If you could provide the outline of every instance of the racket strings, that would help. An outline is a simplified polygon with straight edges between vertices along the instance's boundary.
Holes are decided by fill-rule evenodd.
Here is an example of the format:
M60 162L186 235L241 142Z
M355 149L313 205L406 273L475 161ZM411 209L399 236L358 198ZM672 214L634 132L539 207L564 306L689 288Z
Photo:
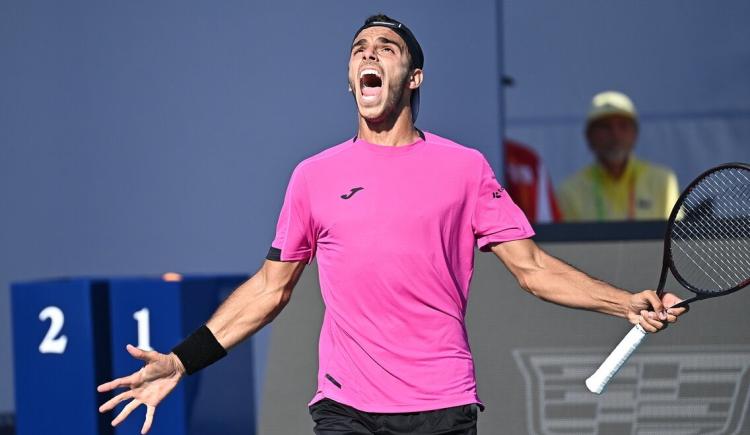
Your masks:
M703 293L712 293L730 290L747 281L750 277L750 171L736 166L716 171L708 175L699 182L685 195L670 232L670 249L673 271L677 272L693 289Z
M736 279L740 279L742 263L737 261L734 257L730 256L722 261L722 254L727 252L726 249L716 237L705 230L704 225L695 225L696 220L690 219L684 219L672 229L680 241L688 241L703 240L705 243L703 247L710 255L691 255L683 246L690 247L690 244L675 244L693 264L719 288L727 285L731 286L734 281L726 278L721 274L727 265ZM718 220L719 224L714 229L718 231L721 239L735 238L739 236L732 228L722 224ZM684 203L693 209L699 208L701 203L695 203L693 196L687 196ZM716 281L714 277L722 278L723 284ZM708 272L704 266L708 266L713 274ZM699 260L704 259L705 265ZM699 254L694 249L694 254Z
M735 181L740 182L729 190L731 194L726 196L732 207L730 210L733 216L738 217L740 225L727 226L731 234L737 237L738 241L743 244L745 249L738 250L737 253L746 259L750 258L750 237L747 236L750 234L750 214L747 209L750 208L750 178L746 177L748 171L738 171L734 172L737 177ZM722 188L712 178L706 181L713 183L717 189ZM727 175L725 174L719 173L719 175Z
M733 239L744 245L746 249L741 249L737 251L740 257L746 257L750 256L750 244L747 240L747 235L737 230L737 228L725 225L720 222L715 229L719 232L722 239ZM701 226L695 230L699 233L697 238L703 238L706 242L708 247L715 256L708 258L717 258L726 248L726 246L721 246L719 241L706 232ZM735 256L729 255L727 264L730 265L732 264L738 268L737 272L742 272L741 268L747 264L747 258L738 260ZM675 229L683 235L692 228L686 224L684 228L678 225ZM686 198L686 203L692 205L690 198ZM693 237L696 237L696 234L689 234Z
M683 244L679 243L673 243L673 246L679 249L692 264L696 266L701 273L715 284L716 288L723 289L727 283L726 279L722 285L714 279L714 276L722 276L719 274L721 265L718 262L714 261L714 266L701 260L701 253L694 249L686 249L683 247L691 247L686 243ZM680 241L685 241L690 239L680 239ZM711 271L705 270L710 268ZM690 255L692 253L695 255Z
M718 258L725 249L725 246L716 246L709 247L709 255L705 256L698 255L694 257L689 255L687 251L683 250L683 253L689 258L692 263L698 267L701 273L710 279L718 291L731 288L743 280L742 264L731 257L726 261L721 262ZM705 263L702 267L701 263ZM721 280L721 283L716 280Z
M743 213L743 203L746 204L750 195L750 189L746 188L748 184L735 186L728 191L729 195L722 195L721 197L726 199L730 206L729 211L734 215ZM712 179L708 179L705 181L714 185L715 189L721 189L722 186L717 184L717 181ZM730 230L737 230L738 228L734 226L724 226ZM750 179L743 177L745 183L750 183ZM736 235L741 235L735 231L729 231ZM750 241L744 240L745 243L750 244ZM748 213L745 209L744 213ZM747 234L741 234L744 236Z
M693 264L699 267L700 272L711 279L712 283L719 288L727 287L731 288L735 282L743 281L743 266L747 263L747 259L740 258L740 260L731 255L732 250L723 242L727 240L739 241L744 244L742 240L746 236L734 228L724 224L724 220L716 220L714 228L715 234L707 232L703 226L694 224L697 220L685 220L689 225L677 225L675 232L681 240L697 241L702 239L704 243L703 248L709 255L690 255L686 250L682 250ZM687 197L686 206L695 208L700 206ZM735 214L738 210L735 203L728 210ZM712 270L710 274L706 267L701 266L701 259ZM739 250L740 257L745 257L743 250ZM724 285L719 284L715 278L720 279ZM713 207L713 213L716 214L716 207ZM681 244L676 245L681 248Z
M725 264L731 268L735 279L742 279L742 269L747 261L747 250L739 250L740 260L730 255L733 250L728 250L726 244L720 242L725 240L738 241L747 247L747 234L743 233L741 227L725 225L725 219L713 219L717 216L736 216L742 212L740 205L742 201L735 201L732 196L746 197L750 194L745 189L729 188L729 194L719 191L725 185L731 185L722 173L722 186L717 182L717 178L704 180L701 186L694 188L683 204L682 218L675 227L675 234L679 240L691 242L704 241L703 251L708 251L709 255L705 255L691 245L681 244L676 244L691 262L704 275L710 278L714 285L719 285L714 277L722 277L721 273L729 271L724 269ZM723 210L716 206L721 203L715 199L723 200ZM731 280L724 277L723 284L731 284ZM687 250L682 246L692 247L693 255ZM709 224L713 222L713 227L706 226L707 220ZM742 177L745 182L747 177ZM711 227L712 231L706 230Z

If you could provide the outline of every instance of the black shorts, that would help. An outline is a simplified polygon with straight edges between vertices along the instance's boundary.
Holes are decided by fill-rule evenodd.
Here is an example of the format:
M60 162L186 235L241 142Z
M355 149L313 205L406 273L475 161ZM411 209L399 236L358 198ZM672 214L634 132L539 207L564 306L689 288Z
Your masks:
M314 404L308 409L315 423L314 431L316 435L398 435L402 434L439 435L477 435L477 405L473 404L422 412L400 413L374 413L364 412L326 398Z

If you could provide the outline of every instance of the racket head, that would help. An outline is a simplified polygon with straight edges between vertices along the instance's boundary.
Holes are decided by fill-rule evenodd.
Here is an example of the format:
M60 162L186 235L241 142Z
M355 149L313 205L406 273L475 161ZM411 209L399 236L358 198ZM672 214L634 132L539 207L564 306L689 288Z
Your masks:
M715 297L732 293L750 284L750 165L736 162L723 164L706 171L696 178L681 194L674 206L670 215L665 236L664 263L658 291L662 293L666 274L666 265L681 285L697 295L693 300Z

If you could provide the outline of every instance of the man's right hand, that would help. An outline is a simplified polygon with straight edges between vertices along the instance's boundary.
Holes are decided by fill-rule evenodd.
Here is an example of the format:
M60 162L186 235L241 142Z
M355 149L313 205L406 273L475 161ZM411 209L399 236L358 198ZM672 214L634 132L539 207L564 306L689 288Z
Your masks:
M172 353L167 355L152 351L144 351L131 345L127 345L127 350L132 356L145 362L145 366L138 371L128 376L116 379L98 386L96 391L101 392L111 391L120 388L129 388L129 390L121 393L109 400L98 409L102 413L112 410L116 405L125 400L132 399L112 422L112 426L115 426L125 419L131 412L141 404L145 404L147 408L146 415L141 434L146 434L150 429L156 407L176 386L185 373L185 369L177 356Z

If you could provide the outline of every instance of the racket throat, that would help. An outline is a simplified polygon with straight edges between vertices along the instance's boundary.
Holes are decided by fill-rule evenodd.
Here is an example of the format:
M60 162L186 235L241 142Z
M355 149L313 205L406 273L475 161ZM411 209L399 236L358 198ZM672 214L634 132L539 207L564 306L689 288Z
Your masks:
M691 303L698 300L704 299L706 297L696 296L682 301L668 308L681 308L686 307Z

